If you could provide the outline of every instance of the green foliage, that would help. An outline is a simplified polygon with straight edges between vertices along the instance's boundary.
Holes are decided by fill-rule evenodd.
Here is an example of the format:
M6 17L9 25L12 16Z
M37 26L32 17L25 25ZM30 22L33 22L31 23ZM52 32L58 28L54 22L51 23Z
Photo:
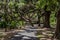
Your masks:
M3 21L0 21L0 27L5 27L5 26L16 27L18 25L21 26L25 24L25 21L22 20L22 18L21 18L21 13L20 12L22 12L22 16L26 17L26 18L28 18L28 19L35 19L36 16L37 16L37 14L35 14L33 15L33 14L29 13L29 11L33 11L32 13L34 13L35 11L33 11L35 8L32 8L31 5L37 8L36 9L39 9L39 10L42 9L43 11L51 11L52 12L53 11L53 13L51 13L51 18L50 18L51 20L50 21L52 25L54 25L56 20L55 20L55 17L54 17L55 13L57 13L57 12L60 9L60 2L58 0L38 0L38 1L34 0L32 2L31 0L18 0L19 2L13 2L13 1L10 1L10 2L5 2L3 1L3 2L0 2L0 10L2 10L2 12L0 12L0 20L3 20ZM29 14L31 16L31 18L28 17ZM28 4L24 2L28 2ZM29 4L29 1L31 4ZM22 10L20 10L20 7ZM5 8L5 6L7 7ZM45 9L45 7L47 8ZM27 6L25 7L25 6ZM8 8L6 9L6 8ZM26 10L26 9L28 9ZM16 11L18 11L16 12ZM30 6L30 7L29 6ZM38 11L38 10L37 10ZM39 11L40 12L40 11ZM2 12L3 12L3 13ZM37 13L37 12L36 12ZM32 15L32 16L31 15ZM26 16L27 16L27 17Z
M26 4L22 3L17 3L17 5L20 9L21 8Z
M2 12L0 13L0 20L2 20L0 21L0 28L5 28L8 27L8 28L10 27L11 28L17 27L18 24L19 24L19 26L21 26L24 25L24 21L19 21L20 20L20 16L19 13L15 12L16 6L19 9L19 8L22 8L25 5L24 0L19 0L19 2L13 2L13 1L11 1L7 3L7 2L5 2L3 1L3 2L0 2L0 10L2 10ZM19 11L19 10L16 10ZM6 9L7 8L7 9ZM3 12L3 13L2 13Z
M55 12L52 12L51 16L50 17L50 22L51 26L55 26L54 25L56 26L56 21Z
M8 5L11 9L12 8L14 7L14 3L12 1L8 3Z
M20 21L18 22L20 26L22 26L26 23L24 21Z
M36 8L40 9L38 8L43 9L44 9L46 5L47 8L46 9L48 12L50 10L51 11L55 11L55 8L57 11L60 6L59 7L59 2L56 0L39 0L36 4ZM56 9L56 8L57 8L57 9Z
M39 8L44 8L46 4L46 0L44 1L45 0L40 0L36 3L36 7Z
M15 22L17 21L12 21L11 24L12 27L15 27L17 23Z

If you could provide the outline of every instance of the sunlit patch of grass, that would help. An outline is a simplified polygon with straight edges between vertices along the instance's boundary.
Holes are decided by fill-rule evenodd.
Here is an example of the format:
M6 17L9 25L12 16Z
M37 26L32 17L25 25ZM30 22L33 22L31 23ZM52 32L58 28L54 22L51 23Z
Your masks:
M38 35L36 36L40 38L45 37L44 35Z
M4 37L3 33L0 33L0 40Z
M3 36L1 32L0 34L0 38Z

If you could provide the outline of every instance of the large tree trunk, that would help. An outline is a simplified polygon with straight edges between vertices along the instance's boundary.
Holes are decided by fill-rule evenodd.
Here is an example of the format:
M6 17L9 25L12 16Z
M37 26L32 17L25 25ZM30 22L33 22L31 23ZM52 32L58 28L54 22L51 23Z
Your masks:
M44 17L44 23L43 27L50 28L50 14L51 12L50 11L46 11Z
M55 38L59 39L60 40L60 9L57 14L57 22L55 34Z

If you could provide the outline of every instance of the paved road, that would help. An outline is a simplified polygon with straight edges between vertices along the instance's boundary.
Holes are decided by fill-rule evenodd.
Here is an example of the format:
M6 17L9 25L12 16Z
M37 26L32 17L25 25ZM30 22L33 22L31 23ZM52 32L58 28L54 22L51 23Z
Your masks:
M21 30L21 31L16 33L10 40L39 40L39 39L36 35L37 30L39 30L39 29L28 27L30 28L25 28L25 30Z
M9 40L51 40L52 35L53 31L54 30L50 31L52 30L46 30L41 28L41 29L34 28L30 27L27 26L25 29L18 32ZM37 31L41 32L42 34L39 36L42 38L38 38L36 35Z

